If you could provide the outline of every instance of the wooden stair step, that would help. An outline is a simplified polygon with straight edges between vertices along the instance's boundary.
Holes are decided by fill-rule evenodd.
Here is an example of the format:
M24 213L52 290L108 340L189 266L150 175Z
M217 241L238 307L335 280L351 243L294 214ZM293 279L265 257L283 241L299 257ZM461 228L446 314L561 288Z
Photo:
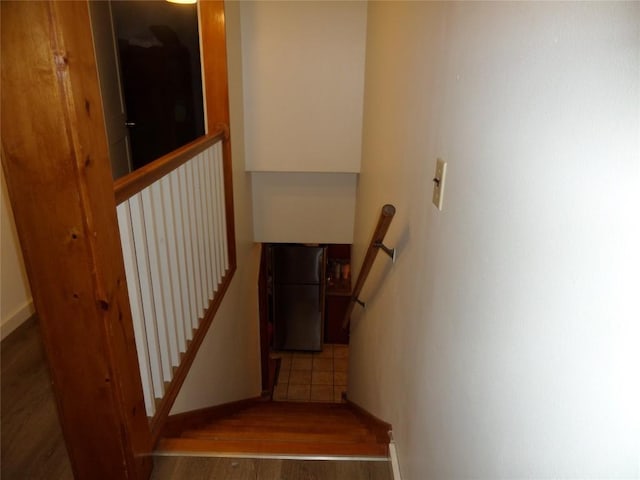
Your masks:
M274 402L274 404L262 403L264 404L251 405L236 411L235 413L264 413L285 412L292 413L296 412L310 413L333 414L339 415L344 414L352 415L354 412L350 409L340 404L328 403L307 403L301 402L293 403L283 403L278 406L274 406L275 403L281 403L279 402Z
M343 417L350 418L358 418L354 413L349 411L333 410L292 409L288 410L284 409L260 409L262 410L253 409L251 410L244 410L236 412L230 415L251 416L285 415L291 415L304 416L308 415L313 416L320 416L335 417L339 418Z
M262 454L314 456L339 456L388 457L388 425L346 404L278 402L264 402L260 401L222 409L213 409L209 415L202 415L182 424L175 423L167 436L159 441L157 448L160 452L200 452L255 455Z
M284 406L276 407L266 404L255 406L249 406L232 413L244 413L255 412L259 413L266 412L270 413L277 412L303 412L307 413L311 412L327 414L353 414L353 411L347 408L326 407L328 406L335 405L339 407L341 405L328 403L324 404L306 404L302 402L298 402L298 404L284 404Z
M190 431L231 432L254 432L267 434L274 433L298 433L321 434L343 434L346 432L354 434L375 434L372 430L361 425L344 427L344 425L325 424L299 425L301 424L289 425L255 425L251 424L233 425L229 425L222 423L217 423L202 426L197 428L192 428L184 431L183 434Z
M294 402L278 402L266 403L250 405L233 413L255 413L262 414L266 413L283 412L291 413L298 412L324 414L334 414L339 415L343 414L352 415L354 412L343 404L329 403L316 403Z
M239 412L229 415L229 417L258 418L273 416L284 417L282 416L290 417L288 416L299 417L316 417L342 419L359 419L356 415L350 412L320 411L299 411L295 410L291 411L279 410L275 410L271 411L247 411Z
M281 426L288 426L311 427L315 425L326 425L341 426L344 428L356 428L365 427L367 426L355 419L330 419L318 417L270 416L268 417L257 418L253 417L247 418L240 417L228 418L206 423L205 425L214 426L239 426L246 425L272 427Z
M307 442L336 443L376 443L377 439L374 434L368 433L322 432L318 433L302 432L270 432L267 437L264 431L234 431L230 430L216 431L190 430L182 433L180 438L193 438L223 440L258 440L267 438L271 441L288 442Z
M161 453L166 452L207 452L231 454L262 454L285 455L351 456L388 457L388 445L379 443L335 443L329 442L325 443L303 442L280 442L264 440L244 440L238 441L194 439L190 438L169 438L160 440L156 450Z

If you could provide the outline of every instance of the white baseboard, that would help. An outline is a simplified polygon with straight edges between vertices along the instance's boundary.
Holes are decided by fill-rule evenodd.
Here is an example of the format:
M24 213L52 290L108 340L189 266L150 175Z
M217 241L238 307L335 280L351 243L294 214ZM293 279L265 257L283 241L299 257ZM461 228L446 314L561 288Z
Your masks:
M1 339L4 340L6 337L35 313L35 309L32 300L30 299L20 307L15 310L5 318L1 319L0 330Z
M401 476L400 472L399 463L396 446L394 441L389 442L389 453L391 464L393 480L401 480Z

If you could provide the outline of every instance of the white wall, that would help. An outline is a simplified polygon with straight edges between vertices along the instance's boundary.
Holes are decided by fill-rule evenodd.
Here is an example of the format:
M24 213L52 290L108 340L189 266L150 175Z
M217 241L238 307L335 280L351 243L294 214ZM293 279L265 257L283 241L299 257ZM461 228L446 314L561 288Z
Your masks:
M304 243L352 243L355 208L357 175L342 173L268 173L256 172L252 174L254 241L259 242Z
M259 2L241 1L244 81L246 148L246 168L251 171L330 172L358 172L360 164L366 23L366 2L341 2L321 1L299 2Z
M16 230L13 216L9 202L8 194L3 172L0 168L1 199L0 212L0 249L1 255L0 262L0 326L1 338L3 339L17 327L34 313L34 308Z
M274 2L247 2L241 2L242 48L246 162L247 170L252 171L254 216L254 241L260 242L352 243L357 174L360 168L367 4L363 2L344 1Z
M363 155L356 210L355 256L359 265L382 203L394 203L398 211L386 243L399 248L398 261L393 267L385 255L378 259L362 298L368 304L366 310L357 309L352 320L349 397L393 425L404 480L467 478L640 478L640 223L640 3L432 3L370 2L368 16ZM436 157L449 161L443 212L439 212L429 203Z
M227 2L225 6L229 77L229 85L234 188L234 198L237 260L238 268L207 335L196 357L172 410L172 414L261 395L259 328L257 294L257 285L260 247L252 242L252 208L250 175L245 172L243 138L242 87L242 72L240 46L239 5L234 2Z

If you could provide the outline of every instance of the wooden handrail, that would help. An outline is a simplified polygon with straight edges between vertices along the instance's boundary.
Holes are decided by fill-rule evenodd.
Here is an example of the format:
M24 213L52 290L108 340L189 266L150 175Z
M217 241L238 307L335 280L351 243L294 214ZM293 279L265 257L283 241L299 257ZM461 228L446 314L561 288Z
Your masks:
M359 302L359 296L377 255L379 249L383 242L396 210L393 205L387 204L382 207L379 219L367 251L347 308L345 314L342 326L345 330L349 324L352 311L356 302Z
M118 205L172 171L178 168L192 158L212 145L221 140L228 140L229 136L229 130L227 125L219 125L213 133L200 137L193 141L116 180L114 183L114 189L116 205Z

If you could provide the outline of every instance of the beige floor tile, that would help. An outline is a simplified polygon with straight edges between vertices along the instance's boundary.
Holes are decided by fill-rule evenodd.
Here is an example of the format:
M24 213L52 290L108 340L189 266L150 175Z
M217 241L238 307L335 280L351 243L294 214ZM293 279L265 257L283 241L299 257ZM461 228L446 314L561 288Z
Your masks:
M311 388L311 396L310 394L311 401L332 402L334 398L334 388L330 385L312 385Z
M288 400L299 401L309 401L310 397L311 385L289 385L287 397Z
M347 389L348 371L348 358L349 352L348 345L334 344L324 344L322 352L273 352L271 356L281 358L280 370L277 387L274 391L274 400L335 402L339 404L342 400L342 393Z
M270 354L272 358L290 358L294 355L290 352L280 351L275 351Z
M279 384L287 384L289 381L290 373L290 369L286 369L286 370L281 369L278 373L278 378L276 379L276 383Z
M312 362L313 360L311 356L307 357L300 357L294 356L292 361L291 368L295 370L312 370Z
M344 358L334 358L334 371L347 372L348 370L348 359Z
M334 358L347 358L348 356L348 345L334 345L333 350L333 354Z
M313 371L312 374L312 382L311 380L312 385L333 385L333 372L329 371Z
M295 352L291 352L293 357L301 358L308 357L312 357L314 353L315 352L307 351L297 351Z
M305 384L311 384L311 370L297 370L293 369L290 373L289 378L289 383L290 385L294 384L298 385Z
M333 359L329 358L314 358L313 361L313 370L316 371L332 371L333 369Z
M277 401L282 401L287 400L288 389L288 385L286 384L280 384L276 386L274 390L273 399Z
M314 353L313 357L316 358L333 358L333 345L331 344L325 344L322 351Z
M291 368L292 363L292 359L289 357L284 357L286 358L281 358L280 369L282 371L286 371L288 372Z
M347 382L348 376L346 372L342 372L337 371L333 372L334 376L333 381L334 381L334 385L339 386L346 386Z

